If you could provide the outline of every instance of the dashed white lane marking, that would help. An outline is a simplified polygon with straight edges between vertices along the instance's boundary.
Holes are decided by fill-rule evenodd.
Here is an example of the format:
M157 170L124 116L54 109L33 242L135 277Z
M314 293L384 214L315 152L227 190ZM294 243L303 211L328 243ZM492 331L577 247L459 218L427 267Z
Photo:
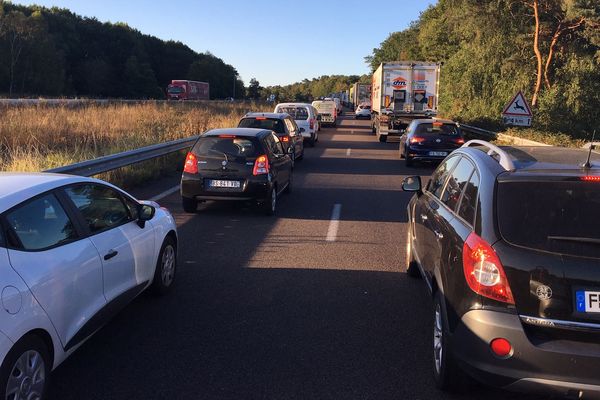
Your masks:
M157 201L162 199L178 191L180 186L181 185L177 185L177 186L171 188L151 198L150 197L150 201Z
M326 242L332 242L336 241L339 227L339 221L342 207L340 203L336 203L333 207L331 218L326 238Z
M348 148L346 152L346 156L348 156L348 158L351 154L351 148Z

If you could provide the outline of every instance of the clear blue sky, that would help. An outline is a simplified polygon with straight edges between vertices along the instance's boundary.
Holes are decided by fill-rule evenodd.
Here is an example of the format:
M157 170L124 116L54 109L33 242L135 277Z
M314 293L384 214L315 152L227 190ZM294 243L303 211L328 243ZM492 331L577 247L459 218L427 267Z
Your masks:
M235 67L247 84L253 76L263 85L287 84L324 75L339 74L363 74L369 72L363 58L392 32L406 28L410 22L418 18L419 13L438 0L404 0L389 2L366 0L212 0L172 0L166 1L134 0L14 0L21 5L38 4L49 7L56 6L69 9L80 15L97 18L101 21L124 22L144 33L156 36L162 39L181 41L197 52L209 51ZM375 4L381 4L377 10Z

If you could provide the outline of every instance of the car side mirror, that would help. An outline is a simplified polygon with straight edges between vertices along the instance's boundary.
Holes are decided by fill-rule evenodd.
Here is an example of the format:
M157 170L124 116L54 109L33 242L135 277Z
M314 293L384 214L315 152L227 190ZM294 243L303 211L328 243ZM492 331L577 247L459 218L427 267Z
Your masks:
M300 133L305 132L305 128L302 127L299 129Z
M404 179L402 183L402 190L408 192L415 192L419 195L422 194L422 187L421 180L420 176L409 176Z
M291 146L287 148L287 153L289 154L293 154L294 150L295 149Z
M145 227L145 222L151 220L154 216L156 212L156 210L153 206L145 204L140 204L138 207L138 220L137 222L141 229Z

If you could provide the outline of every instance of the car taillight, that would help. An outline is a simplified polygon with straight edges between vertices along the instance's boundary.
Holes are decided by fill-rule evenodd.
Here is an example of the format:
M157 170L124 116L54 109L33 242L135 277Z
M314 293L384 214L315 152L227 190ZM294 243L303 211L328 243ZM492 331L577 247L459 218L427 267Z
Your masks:
M281 138L282 142L289 142L289 136L282 136Z
M412 144L425 142L424 141L427 139L423 137L419 137L415 136L415 137L410 138L410 143Z
M514 299L502 265L498 257L492 247L475 233L471 233L465 242L463 248L463 267L465 278L470 288L476 293L489 298L502 302L510 304L514 304Z
M584 176L580 178L582 181L591 182L600 182L600 176Z
M198 161L196 155L191 152L189 152L186 157L186 158L184 166L184 172L192 174L194 174L198 173Z
M457 138L452 140L457 144L461 145L465 143L465 142L464 138Z
M309 122L309 127L310 129L314 129L314 119L310 119Z
M254 176L264 174L268 174L269 172L269 163L268 159L266 155L260 155L255 161L255 162L253 170L253 174Z

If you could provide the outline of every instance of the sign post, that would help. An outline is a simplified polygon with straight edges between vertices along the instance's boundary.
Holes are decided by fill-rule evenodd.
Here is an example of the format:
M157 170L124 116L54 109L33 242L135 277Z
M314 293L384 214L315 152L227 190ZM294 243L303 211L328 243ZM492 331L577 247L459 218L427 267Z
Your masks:
M531 126L532 116L532 112L522 92L520 90L504 108L502 115L503 123L507 125L520 126L524 126L528 127Z

